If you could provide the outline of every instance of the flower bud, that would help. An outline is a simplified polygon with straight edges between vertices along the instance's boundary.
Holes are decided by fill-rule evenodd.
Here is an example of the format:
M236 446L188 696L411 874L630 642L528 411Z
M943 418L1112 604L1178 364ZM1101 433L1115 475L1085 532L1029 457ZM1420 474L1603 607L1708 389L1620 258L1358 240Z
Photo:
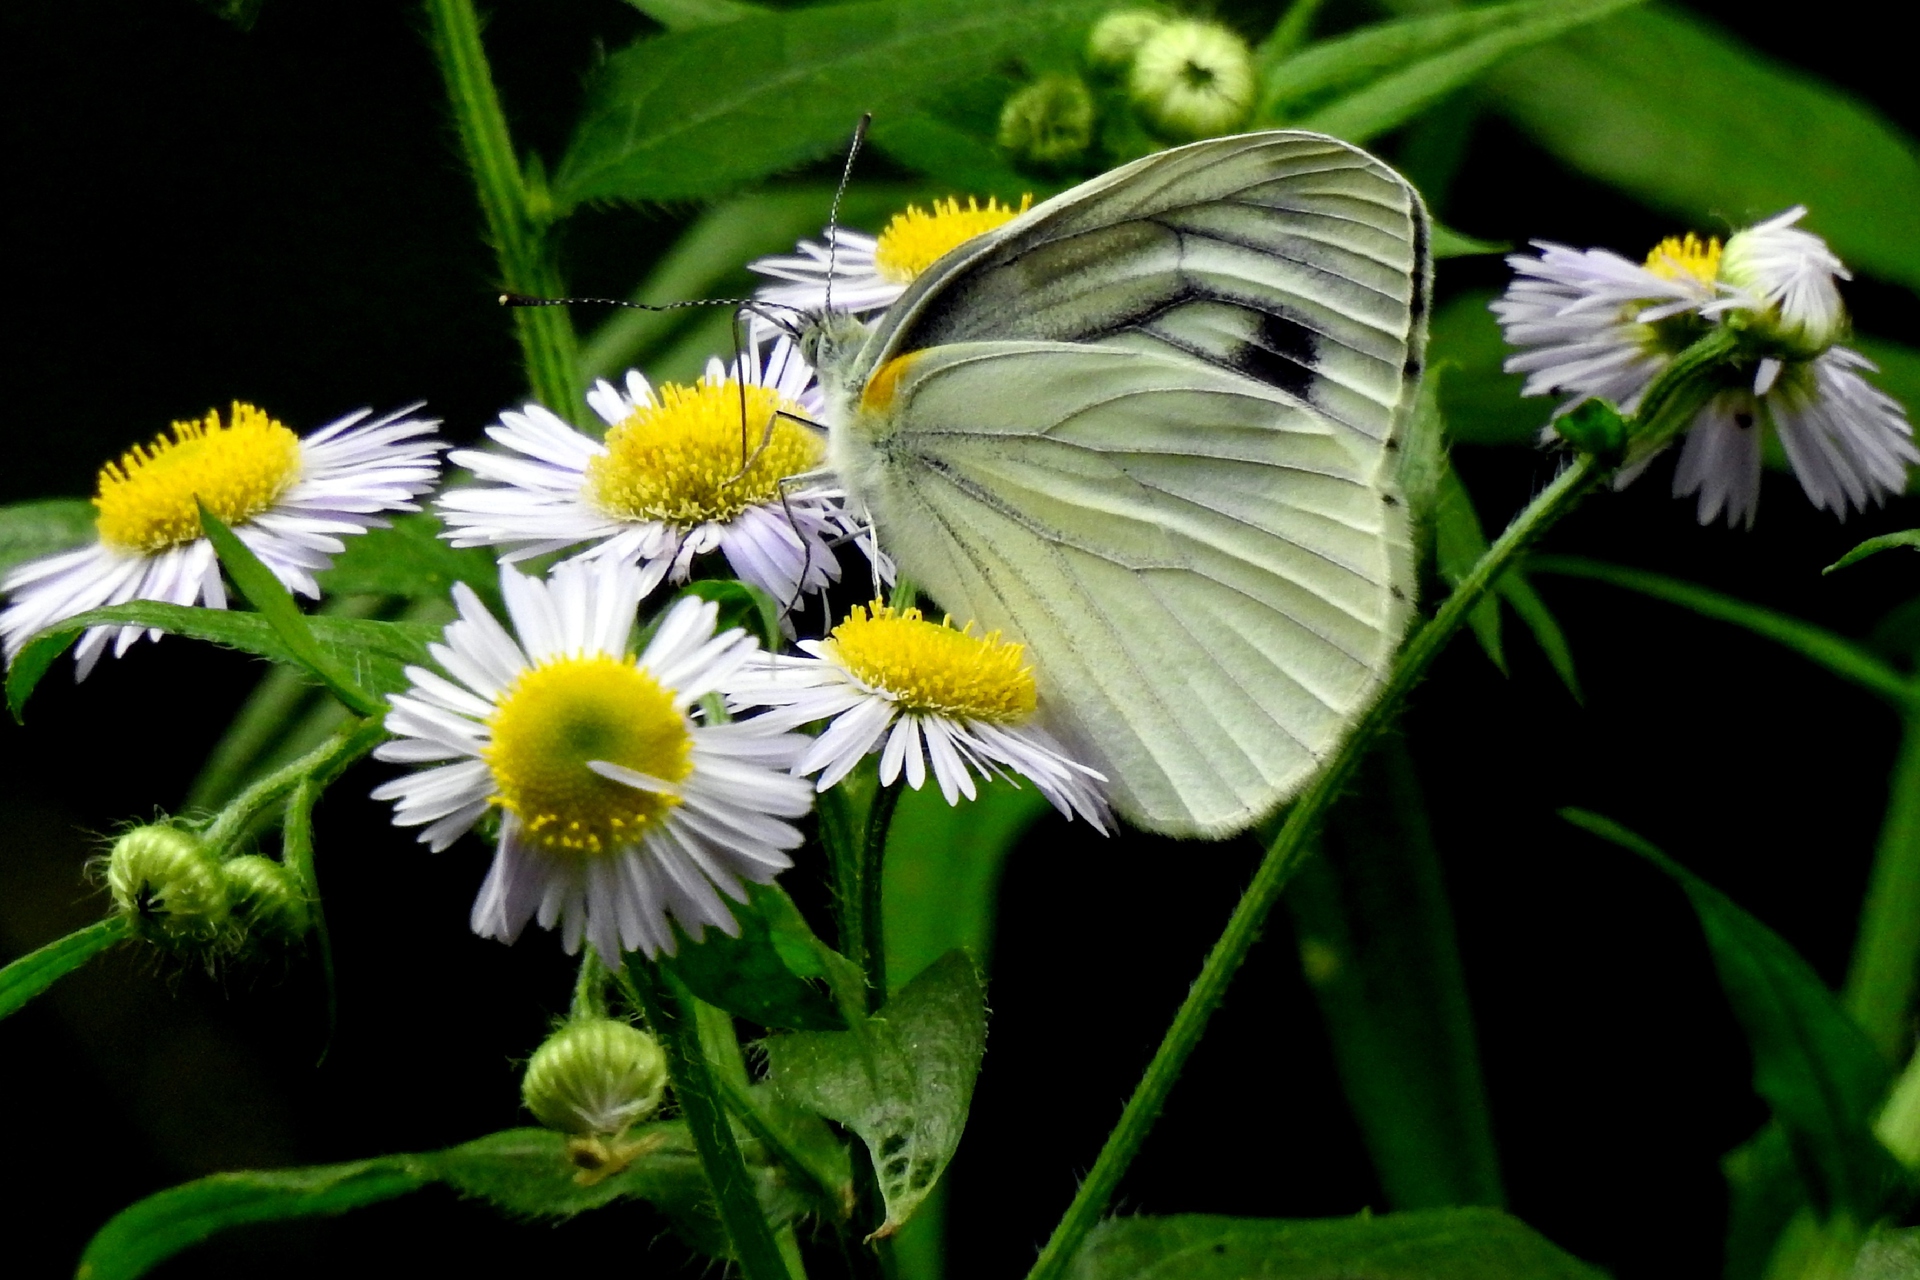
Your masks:
M172 826L158 824L132 829L117 839L107 860L107 882L117 908L158 942L212 941L229 920L229 887L220 865L193 834Z
M306 894L291 870L275 860L258 855L241 855L220 865L227 881L232 917L254 935L290 942L304 938L311 924L312 917Z
M522 1081L522 1099L528 1110L546 1127L574 1135L616 1135L657 1111L663 1099L667 1078L665 1054L651 1035L625 1022L606 1018L585 1018L559 1026L533 1054Z
M1160 13L1143 9L1125 9L1110 12L1099 20L1090 33L1086 54L1088 63L1099 69L1119 71L1127 65L1144 42L1167 23L1168 19Z
M1746 331L1782 344L1787 355L1811 358L1845 336L1849 325L1835 279L1851 279L1850 273L1821 237L1793 226L1807 211L1799 206L1777 217L1735 233L1727 241L1720 261L1718 278L1739 300L1734 310L1744 315Z
M1041 168L1055 167L1084 155L1093 140L1096 110L1091 92L1078 76L1050 74L1016 92L1006 100L1001 113L997 138L999 145L1027 164Z
M1245 121L1253 106L1256 82L1251 51L1238 34L1215 24L1191 20L1170 21L1151 33L1135 53L1127 83L1130 100L1151 127L1171 139L1197 139L1231 132Z

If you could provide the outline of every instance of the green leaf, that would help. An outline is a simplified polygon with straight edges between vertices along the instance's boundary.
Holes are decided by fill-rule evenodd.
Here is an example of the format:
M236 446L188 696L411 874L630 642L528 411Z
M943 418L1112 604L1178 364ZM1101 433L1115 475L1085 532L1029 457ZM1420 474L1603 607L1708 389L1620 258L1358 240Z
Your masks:
M0 507L0 575L26 562L76 548L94 540L97 510L85 499L49 499Z
M1501 1204L1504 1198L1454 924L1418 778L1404 743L1390 738L1366 757L1357 790L1335 806L1321 839L1321 855L1304 862L1283 898L1292 915L1303 969L1325 1019L1342 1083L1390 1205L1398 1209Z
M809 946L812 936L783 891L776 887L749 885L749 903L728 903L741 931L739 938L709 928L702 943L684 942L676 956L659 961L702 1000L767 1028L809 1031L841 1030L847 1025L829 996L811 980L824 976Z
M116 915L85 927L16 959L0 969L0 1019L7 1017L47 989L56 981L130 935L126 918Z
M1442 464L1434 508L1434 539L1436 570L1449 587L1458 587L1490 547L1466 489L1451 466ZM1507 671L1502 642L1499 599L1490 592L1470 611L1469 624L1488 657L1504 675Z
M581 122L554 179L553 196L561 209L594 200L659 201L716 195L843 149L863 111L886 120L948 89L989 73L1054 31L1092 22L1106 0L1050 0L1021 4L957 0L873 0L770 14L751 22L673 33L638 43L611 56L595 76Z
M1412 524L1419 558L1424 562L1434 535L1435 511L1438 502L1442 475L1450 468L1446 454L1447 425L1442 410L1442 389L1453 371L1450 367L1430 366L1421 382L1399 454L1398 479Z
M904 166L936 180L951 191L968 193L983 200L991 196L1014 205L1027 194L1041 200L1062 188L1056 183L1042 182L1013 170L998 147L960 126L929 111L903 111L874 121L870 136L874 147Z
M1361 143L1408 122L1424 108L1479 79L1501 62L1518 53L1553 40L1568 31L1638 4L1643 0L1540 0L1534 4L1516 5L1489 27L1449 47L1409 62L1402 58L1388 64L1396 68L1347 96L1310 113L1298 125ZM1451 22L1465 28L1489 10L1442 14L1422 21L1438 26ZM1331 41L1304 52L1291 61L1312 58L1338 41ZM1270 82L1286 82L1288 63L1275 68ZM1371 33L1365 31L1347 40L1363 39Z
M989 966L995 903L1005 859L1029 828L1052 808L1032 785L999 779L981 785L976 799L949 806L936 786L902 792L887 834L883 903L889 981L896 989L950 951L964 949L984 971Z
M26 702L48 669L85 631L94 626L136 626L214 643L284 664L311 675L311 669L286 644L281 634L259 614L136 601L75 615L34 636L16 656L6 675L8 705L17 721L22 718ZM315 615L305 620L318 646L338 669L351 670L357 682L384 694L408 687L404 664L427 662L426 644L440 638L441 628L425 624Z
M1430 228L1430 252L1436 260L1462 257L1488 255L1507 252L1512 246L1505 243L1488 241L1468 236L1436 222Z
M749 18L763 17L771 11L761 5L746 3L741 0L627 0L633 7L671 31L688 30L723 25Z
M1533 571L1597 580L1687 608L1698 615L1737 625L1782 645L1810 661L1902 708L1915 696L1903 676L1864 647L1812 624L1668 576L1578 557L1536 556L1527 561Z
M455 582L466 582L493 610L500 611L499 572L494 556L483 548L456 548L440 536L443 526L434 515L418 514L398 517L390 528L376 529L347 540L345 551L335 558L332 568L316 576L328 596L361 594L403 597L409 599L447 599Z
M944 1170L961 1138L984 1046L986 1025L984 992L971 961L958 951L949 953L900 990L880 1013L847 1032L793 1033L764 1041L772 1086L789 1100L853 1130L869 1147L886 1209L886 1221L875 1234L889 1237L910 1217Z
M758 639L763 647L776 652L784 642L780 624L781 604L761 588L733 579L708 579L690 582L681 592L719 605L716 632L738 627Z
M1578 809L1561 809L1563 819L1645 858L1680 884L1699 919L1724 990L1753 1054L1753 1084L1784 1129L1823 1214L1844 1213L1857 1223L1875 1221L1904 1180L1904 1171L1873 1134L1873 1121L1890 1083L1889 1068L1869 1039L1804 960L1773 931L1641 837L1602 816Z
M1856 563L1883 550L1902 546L1920 548L1920 529L1911 529L1878 536L1860 543L1835 562L1825 567L1822 572L1828 574Z
M1564 161L1655 206L1711 227L1763 217L1804 202L1811 210L1809 222L1853 268L1920 289L1920 237L1913 236L1906 212L1920 206L1920 163L1910 139L1857 101L1797 70L1777 64L1679 8L1664 6L1622 16L1593 29L1576 32L1497 71L1487 82L1497 107Z
M86 1247L77 1274L78 1280L132 1280L179 1252L222 1231L246 1224L334 1215L404 1195L439 1182L521 1218L561 1219L622 1199L646 1199L675 1219L683 1234L700 1241L712 1216L706 1180L682 1122L640 1125L625 1135L625 1145L642 1149L623 1170L586 1183L568 1156L565 1136L542 1129L509 1129L446 1150L299 1169L218 1174L163 1191L131 1206L110 1220ZM773 1222L789 1222L808 1208L767 1164L757 1144L747 1144L745 1153L763 1208Z
M237 535L201 504L200 515L203 529L227 573L245 598L271 626L294 661L307 668L342 703L362 715L384 714L385 702L358 686L349 672L322 648L288 589Z
M1534 444L1550 415L1549 400L1521 397L1524 376L1506 373L1501 366L1511 352L1488 305L1494 296L1489 290L1462 294L1436 311L1430 326L1428 360L1429 370L1446 369L1440 390L1440 405L1452 441L1475 444Z
M1556 673L1576 702L1584 700L1573 658L1563 630L1533 585L1520 571L1509 571L1495 586L1496 593L1509 604L1534 637Z
M1098 1225L1068 1269L1069 1280L1343 1280L1365 1276L1365 1280L1604 1280L1603 1274L1563 1252L1517 1219L1490 1208L1456 1208L1319 1220L1245 1219L1208 1216L1116 1217Z

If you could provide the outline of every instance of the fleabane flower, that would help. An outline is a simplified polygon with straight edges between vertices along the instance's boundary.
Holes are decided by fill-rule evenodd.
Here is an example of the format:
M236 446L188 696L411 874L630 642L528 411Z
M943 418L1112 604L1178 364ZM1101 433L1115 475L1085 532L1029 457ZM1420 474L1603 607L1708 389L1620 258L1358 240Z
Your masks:
M1796 208L1731 236L1723 249L1716 239L1669 237L1639 265L1602 249L1579 251L1539 241L1540 256L1509 257L1518 277L1493 307L1511 345L1522 349L1504 367L1528 375L1523 394L1562 394L1564 409L1592 395L1607 398L1629 413L1676 355L1720 325L1738 340L1729 362L1730 385L1713 395L1688 426L1673 482L1674 496L1697 495L1697 519L1751 525L1758 511L1764 432L1775 433L1808 499L1843 518L1906 488L1908 466L1920 459L1903 409L1861 376L1875 367L1864 356L1835 342L1848 328L1836 281L1849 275L1822 239L1795 226L1806 210ZM1651 461L1648 455L1622 470L1616 484L1631 483Z
M374 419L363 409L302 437L254 406L236 401L224 421L216 411L200 420L172 423L171 433L135 447L100 471L95 496L97 541L87 547L33 561L11 571L3 584L12 601L0 616L0 633L9 662L34 634L64 619L93 609L140 599L224 609L226 597L217 557L201 526L200 503L230 528L290 590L313 598L321 593L315 577L345 547L341 537L386 524L383 512L419 510L412 499L430 490L437 476L437 420L413 417L412 408ZM77 679L89 673L112 638L120 655L149 630L137 627L88 629L75 650Z
M963 207L958 197L934 201L928 210L913 204L893 216L878 237L842 228L824 233L821 241L800 241L794 255L765 257L749 264L750 269L782 283L761 286L755 297L774 305L810 312L824 309L830 301L834 309L860 314L885 309L925 270L952 249L1015 218L1032 206L1029 194L1015 208L990 197L984 205L970 196Z
M699 382L653 386L637 371L627 374L624 391L602 380L587 395L590 406L610 426L604 442L582 433L537 404L506 414L486 433L511 453L457 450L449 458L490 484L450 489L436 501L456 546L503 546L507 564L590 542L575 558L639 566L643 597L667 579L686 581L696 556L718 550L739 578L761 588L790 610L804 593L822 591L841 574L833 545L860 532L837 487L816 482L825 453L822 438L787 414L817 422L823 403L813 373L784 336L761 353L756 345L732 370L713 359Z
M1072 759L1035 720L1037 691L1021 645L944 622L932 623L916 608L897 609L877 602L854 610L825 640L799 642L807 657L764 656L741 689L743 704L771 707L756 720L781 727L828 721L794 766L796 774L817 774L816 787L823 791L843 778L869 753L880 752L880 779L889 785L902 776L918 791L930 769L949 805L977 795L974 772L987 779L1010 769L1026 776L1062 814L1082 817L1104 832L1110 824L1102 774Z
M671 919L697 942L708 924L736 936L739 927L722 896L745 901L744 881L770 884L802 837L790 822L809 811L812 790L789 770L809 741L770 722L711 723L693 710L710 693L725 696L758 645L738 629L715 635L716 605L689 597L669 609L637 659L626 652L643 583L634 567L604 560L563 564L544 582L502 567L501 586L515 634L510 634L462 583L453 588L459 615L430 652L451 679L420 667L409 668L409 692L394 696L386 724L395 737L374 752L382 760L436 765L381 785L373 798L394 801L396 825L425 827L419 840L441 851L492 811L499 813L496 855L470 914L473 931L511 944L531 919L560 930L568 953L589 941L610 968L627 950L673 954L678 946Z

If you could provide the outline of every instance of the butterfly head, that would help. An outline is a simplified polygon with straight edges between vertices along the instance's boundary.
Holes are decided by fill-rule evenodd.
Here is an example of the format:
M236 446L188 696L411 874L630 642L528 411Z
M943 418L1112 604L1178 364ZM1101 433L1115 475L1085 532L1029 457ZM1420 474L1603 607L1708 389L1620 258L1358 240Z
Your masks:
M847 368L870 335L870 328L850 312L839 310L823 310L807 314L801 321L798 338L801 355L818 373L824 384L837 381L840 371Z

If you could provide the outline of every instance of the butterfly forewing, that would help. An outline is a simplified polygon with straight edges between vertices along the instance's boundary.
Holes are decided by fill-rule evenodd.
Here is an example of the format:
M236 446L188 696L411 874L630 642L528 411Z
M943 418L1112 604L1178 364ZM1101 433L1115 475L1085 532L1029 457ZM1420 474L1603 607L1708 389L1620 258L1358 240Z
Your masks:
M1153 156L1067 193L937 263L889 313L851 371L854 388L882 369L887 392L846 408L842 462L890 550L942 607L1027 642L1051 725L1111 777L1117 807L1140 826L1176 833L1218 835L1248 826L1308 779L1374 694L1410 611L1411 554L1386 455L1417 378L1427 282L1424 217L1412 189L1377 160L1328 138L1281 132L1217 140Z

